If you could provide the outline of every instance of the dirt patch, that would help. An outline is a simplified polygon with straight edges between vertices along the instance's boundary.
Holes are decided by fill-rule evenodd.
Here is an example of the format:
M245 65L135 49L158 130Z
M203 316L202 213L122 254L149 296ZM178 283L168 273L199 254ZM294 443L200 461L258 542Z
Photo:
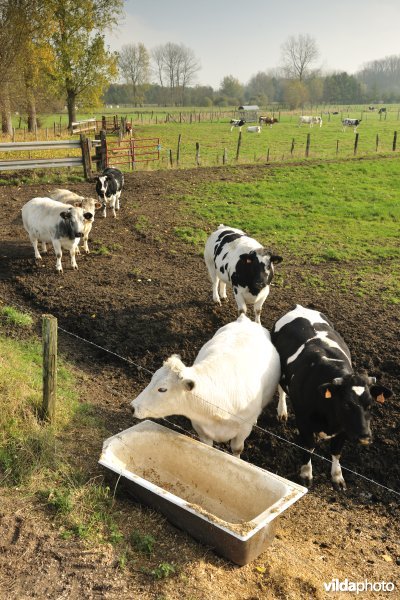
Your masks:
M85 401L93 403L104 419L110 435L133 424L128 403L149 381L149 374L135 364L154 372L169 355L176 352L190 365L201 347L219 327L236 318L236 309L232 297L221 307L214 307L203 258L175 236L173 227L196 223L180 209L179 195L210 179L239 181L256 178L262 167L244 167L237 169L205 169L168 172L138 173L128 176L117 220L96 218L89 243L91 254L78 257L79 272L71 271L67 255L63 257L64 275L55 273L55 257L51 251L38 266L20 219L20 209L29 198L46 195L49 186L0 187L0 299L25 306L37 314L48 312L58 317L60 350L88 375ZM321 598L333 596L324 592L323 583L335 579L357 581L393 581L399 585L398 496L344 470L348 493L334 492L329 481L329 464L317 458L313 460L315 479L314 488L281 519L278 534L271 548L254 563L239 569L220 559L144 507L140 510L120 489L116 497L127 530L139 520L161 540L153 560L175 562L179 574L159 583L138 569L120 570L114 549L107 546L89 550L80 542L63 541L46 510L6 491L0 514L0 598L23 600L27 598L174 598L251 600L269 598ZM351 348L355 369L365 369L394 390L394 397L373 409L374 444L367 448L347 443L342 458L343 466L400 492L399 407L400 342L398 337L400 318L398 307L384 306L377 297L359 298L356 280L344 294L329 264L313 268L325 282L324 291L307 286L303 274L311 269L298 257L287 257L278 240L273 240L274 249L285 258L278 268L280 274L263 309L262 322L267 328L296 302L317 308L330 317ZM297 482L298 451L266 431L296 443L297 436L292 412L286 425L276 423L275 405L266 409L245 445L243 459ZM93 476L102 474L97 462L103 440L78 440L82 451L79 459ZM71 184L71 190L87 195L94 194L94 184ZM192 432L189 421L174 416L170 421ZM329 458L329 446L322 443L318 452ZM85 339L116 354L110 354L78 338ZM370 592L364 598L391 597Z

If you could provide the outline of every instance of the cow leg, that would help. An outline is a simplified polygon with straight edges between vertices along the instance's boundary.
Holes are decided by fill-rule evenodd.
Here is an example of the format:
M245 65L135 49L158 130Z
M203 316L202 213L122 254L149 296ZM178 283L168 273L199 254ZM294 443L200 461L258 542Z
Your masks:
M106 218L106 210L107 204L106 206L106 201L103 201L100 197L99 199L100 203L102 204L101 215L104 218Z
M115 205L116 203L116 195L112 195L110 198L110 206L112 213L112 215L115 219L116 217Z
M78 266L76 261L75 254L77 253L78 247L74 245L73 245L70 250L71 263L71 267L76 270L78 270Z
M47 247L46 242L41 242L42 248L42 253L46 253L45 254L47 253Z
M286 422L288 417L287 408L286 398L286 394L280 385L278 387L279 399L278 403L277 412L278 420Z
M52 240L54 250L56 255L56 270L60 273L64 272L63 271L61 259L62 259L62 253L61 244L60 240L56 239Z
M32 244L34 251L35 259L40 260L41 260L41 256L38 249L38 239L36 238L32 235L30 235L30 240Z
M331 477L333 485L336 489L342 490L346 490L346 484L342 474L341 466L339 461L341 454L346 438L346 434L340 434L331 439L331 443L330 443L332 458Z
M236 290L235 292L235 287L233 291L234 291L235 299L237 304L239 316L241 314L246 314L247 312L247 307L244 299L243 298L241 293Z
M304 448L303 455L302 465L300 471L300 477L304 482L307 487L311 486L313 477L312 470L312 463L310 453L314 452L315 448L314 436L312 432L308 433L305 433L300 430L300 445Z
M118 191L116 194L116 203L115 208L118 212L120 209L120 199L121 191Z
M256 322L261 323L261 312L263 304L268 295L268 292L266 295L259 300L257 300L254 304L254 308L255 320Z
M220 299L225 299L227 298L226 287L226 283L221 280L219 280L219 295Z
M233 455L239 458L244 448L244 443L245 439L249 436L252 430L253 425L244 424L246 425L242 425L238 434L238 435L231 439L230 444Z

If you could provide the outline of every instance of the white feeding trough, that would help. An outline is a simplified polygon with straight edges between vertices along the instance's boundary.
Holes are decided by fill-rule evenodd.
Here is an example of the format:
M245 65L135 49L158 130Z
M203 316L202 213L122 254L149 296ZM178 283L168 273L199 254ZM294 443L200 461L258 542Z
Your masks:
M234 563L244 565L258 556L273 541L278 516L307 492L306 488L255 466L233 456L150 421L146 420L105 440L99 462L108 469L122 476L130 493L141 503L149 505L158 510L171 522Z

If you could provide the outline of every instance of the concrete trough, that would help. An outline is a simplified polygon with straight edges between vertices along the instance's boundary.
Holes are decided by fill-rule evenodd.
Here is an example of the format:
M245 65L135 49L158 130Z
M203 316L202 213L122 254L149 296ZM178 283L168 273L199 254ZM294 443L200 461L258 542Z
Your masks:
M171 522L222 556L239 565L247 564L265 550L273 540L278 518L286 509L306 493L306 488L216 449L148 420L146 420L105 440L99 463L109 470L121 476L133 497L141 503L152 507L161 512Z

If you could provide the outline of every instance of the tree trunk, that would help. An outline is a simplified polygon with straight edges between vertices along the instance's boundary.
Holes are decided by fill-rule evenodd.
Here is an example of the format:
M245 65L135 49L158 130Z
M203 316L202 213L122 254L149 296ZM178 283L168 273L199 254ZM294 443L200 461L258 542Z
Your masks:
M72 123L77 121L76 120L76 93L72 90L67 90L67 98L68 120L68 129L72 130Z
M0 104L2 127L2 133L12 136L13 132L11 111L11 107L8 87L8 83L3 83L2 87L0 87Z
M35 132L37 127L37 123L36 104L35 96L32 88L27 85L26 90L27 113L28 117L28 132Z

